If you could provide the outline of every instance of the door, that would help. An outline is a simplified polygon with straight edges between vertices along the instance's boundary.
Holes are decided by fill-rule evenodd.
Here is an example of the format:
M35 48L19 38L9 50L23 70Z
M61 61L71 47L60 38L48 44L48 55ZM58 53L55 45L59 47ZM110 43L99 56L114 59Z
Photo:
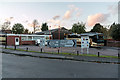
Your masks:
M16 37L15 40L15 45L19 45L19 37Z

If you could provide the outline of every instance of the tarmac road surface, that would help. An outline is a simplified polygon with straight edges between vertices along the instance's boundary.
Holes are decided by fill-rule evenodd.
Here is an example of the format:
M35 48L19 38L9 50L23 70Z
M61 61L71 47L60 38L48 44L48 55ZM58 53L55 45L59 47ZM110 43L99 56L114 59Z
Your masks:
M18 56L10 54L7 54L1 53L2 55L2 77L5 78L117 78L118 76L118 64L110 64L96 63L84 62L68 60L62 60L52 59L42 58L38 58L26 56Z

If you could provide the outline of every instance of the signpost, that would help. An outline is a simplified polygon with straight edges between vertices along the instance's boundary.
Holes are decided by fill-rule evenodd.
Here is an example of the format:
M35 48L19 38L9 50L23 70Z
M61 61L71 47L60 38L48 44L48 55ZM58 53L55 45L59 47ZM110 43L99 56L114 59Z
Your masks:
M76 40L48 40L47 45L47 46L52 47L76 47Z
M87 55L89 52L89 36L84 36L86 35L82 36L81 37L81 53L83 53L83 49L86 48L87 48Z
M45 38L40 38L40 42L39 45L41 49L41 53L42 53L42 49L45 45Z
M42 49L45 45L45 39L44 38L40 38L40 43L39 45Z

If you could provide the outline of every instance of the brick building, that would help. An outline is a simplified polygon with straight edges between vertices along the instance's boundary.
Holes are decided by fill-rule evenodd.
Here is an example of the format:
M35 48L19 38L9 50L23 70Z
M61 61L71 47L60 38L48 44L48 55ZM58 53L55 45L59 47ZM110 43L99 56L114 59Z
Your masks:
M45 40L48 40L50 36L51 38L51 35L36 35L22 34L3 34L5 35L1 38L4 38L6 43L4 44L11 45L35 45L35 41L38 39L43 38L45 38Z

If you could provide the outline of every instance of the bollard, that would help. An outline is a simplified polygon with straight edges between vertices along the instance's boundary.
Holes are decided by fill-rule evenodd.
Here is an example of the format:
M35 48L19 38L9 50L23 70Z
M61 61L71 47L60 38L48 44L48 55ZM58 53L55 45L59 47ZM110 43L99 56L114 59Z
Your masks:
M5 43L5 49L7 49L7 45Z
M79 51L77 51L77 55L79 55Z
M98 52L98 57L100 57L100 52Z
M118 52L118 58L120 58L120 54Z
M42 47L41 49L41 54L42 52Z
M59 53L59 48L58 50L58 55Z
M14 50L16 50L16 44L14 47Z
M28 47L27 46L26 51L28 51Z

